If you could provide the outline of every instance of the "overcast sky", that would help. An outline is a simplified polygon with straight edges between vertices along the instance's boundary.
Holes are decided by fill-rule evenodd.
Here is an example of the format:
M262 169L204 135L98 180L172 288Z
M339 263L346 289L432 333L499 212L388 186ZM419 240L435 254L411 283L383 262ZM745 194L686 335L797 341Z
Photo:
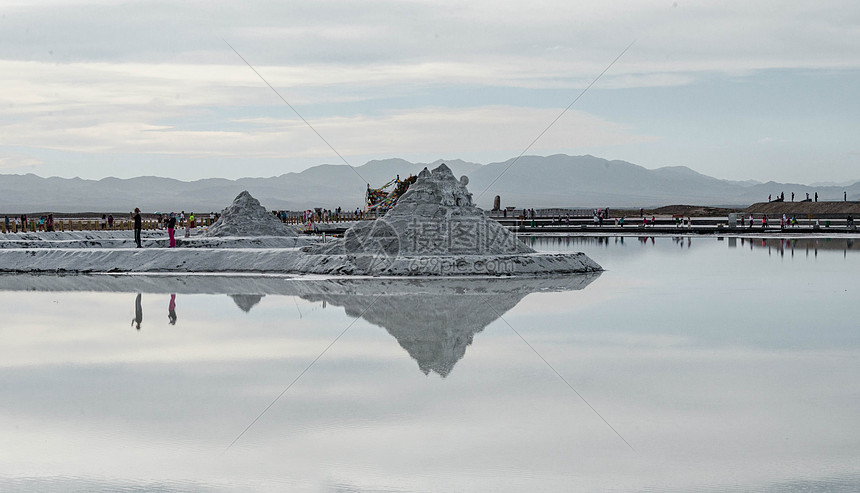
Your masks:
M517 157L632 41L636 43L534 145L528 154L586 154L629 161L649 168L682 165L719 178L809 182L860 180L860 3L855 0L804 2L766 1L471 1L467 0L235 2L0 0L0 172L90 178L155 175L187 180L209 177L271 176L342 161L225 43L225 39L352 165L393 157L419 162L458 158L483 164Z

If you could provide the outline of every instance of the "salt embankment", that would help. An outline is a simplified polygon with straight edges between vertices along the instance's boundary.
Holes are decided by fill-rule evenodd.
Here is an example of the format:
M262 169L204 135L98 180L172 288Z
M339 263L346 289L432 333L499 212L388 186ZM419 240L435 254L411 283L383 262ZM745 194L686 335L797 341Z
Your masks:
M0 249L98 248L134 248L133 231L76 231L74 232L37 232L0 234ZM290 236L248 236L226 237L209 237L198 231L192 232L188 238L183 236L184 229L176 229L176 248L293 248L314 243L310 238ZM169 243L167 229L141 231L142 243L145 248L167 248Z
M290 267L299 253L297 249L276 248L79 248L42 248L38 249L7 249L0 251L0 272L70 272L87 273L110 272L262 272L285 273L290 272Z
M772 201L753 204L743 210L743 214L766 214L777 217L783 214L804 218L808 216L815 218L830 218L851 216L860 220L860 201L829 201L825 202L787 201Z

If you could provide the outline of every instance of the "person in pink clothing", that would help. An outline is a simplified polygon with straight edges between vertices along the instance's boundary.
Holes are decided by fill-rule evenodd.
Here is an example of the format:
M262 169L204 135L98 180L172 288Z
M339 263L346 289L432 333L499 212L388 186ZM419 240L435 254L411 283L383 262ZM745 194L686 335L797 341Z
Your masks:
M176 215L170 212L167 222L167 228L169 236L169 247L172 248L176 247L175 237Z

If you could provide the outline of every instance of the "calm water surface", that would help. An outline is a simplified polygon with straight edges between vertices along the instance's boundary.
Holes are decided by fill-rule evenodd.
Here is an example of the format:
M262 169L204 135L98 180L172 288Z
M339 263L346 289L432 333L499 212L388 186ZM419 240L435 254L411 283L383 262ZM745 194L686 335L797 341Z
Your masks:
M627 238L526 238L543 251L584 251L607 269L602 275L549 280L422 281L122 276L0 276L0 366L0 491L236 491L860 491L860 297L858 290L860 251L849 239L799 241L699 238Z

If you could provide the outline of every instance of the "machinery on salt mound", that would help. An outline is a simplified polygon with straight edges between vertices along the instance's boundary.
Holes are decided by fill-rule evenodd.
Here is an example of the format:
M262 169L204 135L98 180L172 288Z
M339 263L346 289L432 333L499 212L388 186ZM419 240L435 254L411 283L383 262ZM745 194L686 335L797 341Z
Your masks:
M366 205L365 212L375 212L382 216L395 205L397 201L417 179L417 176L410 175L406 180L400 180L399 175L396 178L379 188L372 188L368 185L365 198ZM388 192L388 188L394 185L394 188Z
M465 176L458 181L444 163L431 172L426 167L384 216L374 221L360 222L346 231L343 238L323 245L304 247L289 270L301 273L385 276L537 275L597 272L603 269L583 253L538 253L517 239L515 235L495 221L487 217L483 210L475 206L467 188L468 180Z

